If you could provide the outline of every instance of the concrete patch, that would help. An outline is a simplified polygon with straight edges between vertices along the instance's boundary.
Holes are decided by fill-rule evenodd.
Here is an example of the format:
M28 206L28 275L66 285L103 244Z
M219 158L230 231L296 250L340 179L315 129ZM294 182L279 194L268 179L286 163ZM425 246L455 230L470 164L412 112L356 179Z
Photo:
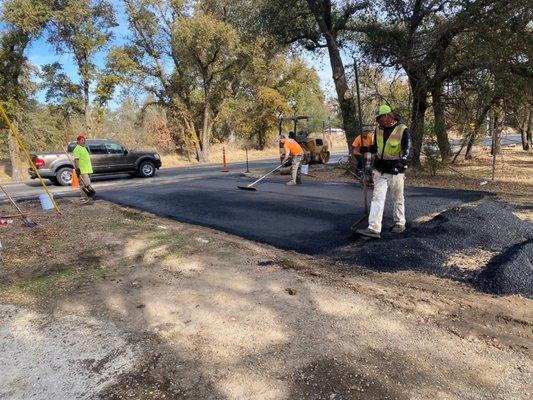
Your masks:
M87 399L92 398L107 385L113 382L115 377L130 370L133 366L137 356L135 346L129 344L126 335L108 323L103 323L94 319L75 316L57 317L41 314L10 305L0 305L0 399L20 400L31 399L41 400L58 399Z

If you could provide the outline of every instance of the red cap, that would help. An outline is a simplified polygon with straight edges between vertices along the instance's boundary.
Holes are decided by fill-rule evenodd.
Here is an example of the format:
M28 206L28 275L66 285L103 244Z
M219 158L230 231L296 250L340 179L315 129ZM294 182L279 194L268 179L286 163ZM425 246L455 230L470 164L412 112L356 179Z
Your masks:
M76 141L81 141L79 140L85 139L85 136L81 135L79 135L76 137Z

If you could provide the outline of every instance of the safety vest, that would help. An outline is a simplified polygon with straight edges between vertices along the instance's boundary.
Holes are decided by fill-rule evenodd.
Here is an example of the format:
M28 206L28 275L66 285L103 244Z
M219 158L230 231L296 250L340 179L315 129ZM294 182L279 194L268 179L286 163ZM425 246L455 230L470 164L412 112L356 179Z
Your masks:
M403 124L398 124L394 129L385 143L384 140L384 130L378 126L376 130L376 142L378 151L378 155L381 159L386 160L396 160L400 159L402 151L401 144L402 137L405 130L407 126Z
M304 153L302 147L298 144L296 140L289 138L285 138L283 141L284 146L286 153L286 154L299 155L303 155Z

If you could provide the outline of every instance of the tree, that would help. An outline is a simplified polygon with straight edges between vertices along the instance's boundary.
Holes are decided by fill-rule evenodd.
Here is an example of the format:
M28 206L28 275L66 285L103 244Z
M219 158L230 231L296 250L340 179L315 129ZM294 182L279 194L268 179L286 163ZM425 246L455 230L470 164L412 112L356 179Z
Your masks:
M131 42L125 46L113 50L109 57L109 67L125 80L153 95L154 103L164 107L168 112L167 119L174 124L183 124L187 142L192 142L198 160L202 162L208 161L209 145L214 122L238 78L242 65L241 51L238 33L234 27L224 20L224 15L219 15L220 10L217 6L210 7L208 2L195 3L170 1L156 2L145 0L125 0L126 10L132 33Z
M250 59L247 63L247 68L243 71L239 85L233 97L227 103L221 118L232 132L237 132L244 138L259 149L263 149L269 140L278 133L278 116L283 115L297 114L310 116L309 130L321 130L323 121L326 117L326 113L323 108L324 96L320 88L318 75L314 70L308 67L300 57L296 56L290 57L285 51L281 51L277 54L272 54L272 48L262 43L257 43L252 50L247 51Z
M293 0L289 1L275 0L265 0L259 3L257 22L260 26L259 31L268 32L287 45L296 44L312 52L317 52L323 49L327 49L332 70L332 76L343 121L343 127L346 133L347 142L350 147L354 137L361 131L358 122L355 103L350 90L341 51L346 44L347 34L351 31L354 17L358 12L366 7L366 1L351 1L333 2L329 0Z
M92 125L91 108L91 86L96 80L97 70L94 60L96 54L107 46L112 36L112 28L116 25L114 8L111 3L106 0L57 0L55 5L56 11L53 18L48 39L59 54L72 54L77 67L80 78L79 87L83 100L83 112L85 119L85 133L90 134ZM52 81L63 85L68 84L73 90L73 83L67 81L64 74L61 79ZM62 91L60 87L51 91ZM57 65L49 68L58 70Z
M84 95L81 85L75 83L63 72L62 67L59 63L55 63L43 66L40 75L42 82L41 87L46 89L45 94L46 102L56 110L68 124L68 121L76 115L84 115L85 108Z
M456 107L469 109L474 116L471 120L474 124L474 131L470 138L467 149L466 157L470 157L470 151L475 140L478 136L478 132L488 115L492 121L490 126L498 128L492 130L499 136L505 116L514 113L516 126L522 125L523 117L527 118L527 112L521 111L531 109L533 69L531 62L533 49L530 23L532 15L532 11L527 2L516 1L510 3L505 9L499 9L500 13L492 15L487 29L483 29L478 32L462 35L462 44L468 51L468 58L484 61L451 80L451 84L460 90L453 96L460 101Z
M520 0L512 2L504 2L497 0L479 0L474 2L469 0L420 0L412 1L383 0L374 2L372 13L358 29L363 34L363 49L375 61L386 67L402 68L407 75L412 93L411 121L414 149L414 165L420 165L420 156L425 129L424 120L426 111L430 105L428 97L431 93L437 127L438 141L442 158L448 158L449 149L444 120L444 108L442 90L444 84L470 71L486 67L489 62L485 56L491 49L492 43L479 39L489 37L506 29L512 16L527 9L527 2Z
M48 1L32 0L5 0L2 5L2 23L6 25L6 30L0 33L0 102L14 123L18 124L20 113L28 97L24 85L24 76L28 71L28 67L25 52L30 42L40 36L49 20L52 10ZM7 139L12 168L12 179L17 180L23 177L17 145L11 135L5 130ZM4 121L0 121L0 127L5 127Z

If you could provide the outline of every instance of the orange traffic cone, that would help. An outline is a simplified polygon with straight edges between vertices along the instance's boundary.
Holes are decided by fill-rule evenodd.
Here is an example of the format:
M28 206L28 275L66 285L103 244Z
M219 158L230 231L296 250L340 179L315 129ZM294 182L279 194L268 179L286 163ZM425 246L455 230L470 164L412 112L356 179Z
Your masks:
M80 187L80 185L79 180L77 175L76 170L72 170L72 172L71 187L74 189L79 189Z

